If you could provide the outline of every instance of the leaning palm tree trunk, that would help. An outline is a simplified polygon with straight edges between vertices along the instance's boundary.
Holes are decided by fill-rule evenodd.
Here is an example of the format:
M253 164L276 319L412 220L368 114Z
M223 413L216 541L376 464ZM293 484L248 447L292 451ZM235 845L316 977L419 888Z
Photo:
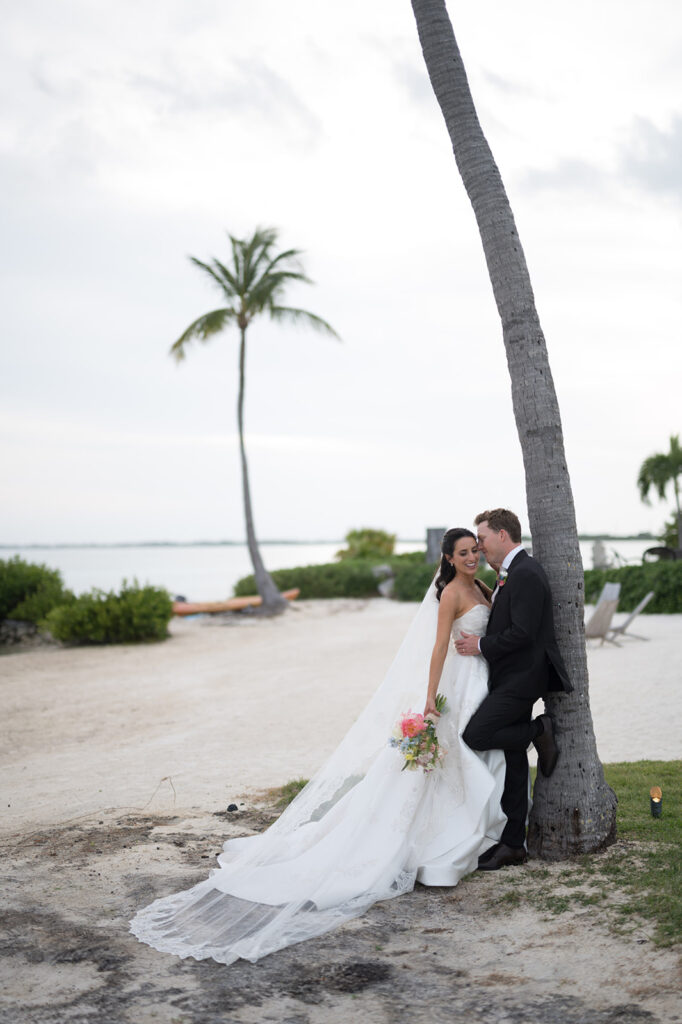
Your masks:
M247 460L244 439L244 405L245 383L246 327L240 326L239 384L238 401L238 424L240 449L247 544L254 571L257 590L262 599L264 611L269 614L278 613L286 607L286 600L282 597L263 562L256 538L251 501Z
M588 696L588 679L584 633L584 603L583 574L570 480L566 464L559 409L526 262L502 179L480 125L444 0L411 0L428 74L450 135L456 162L476 217L499 315L511 380L514 413L523 454L533 551L545 568L552 588L557 637L575 691L571 695L548 698L549 708L557 723L562 757L551 779L537 778L528 837L530 852L547 859L558 859L603 847L615 839L615 794L606 784L597 753Z

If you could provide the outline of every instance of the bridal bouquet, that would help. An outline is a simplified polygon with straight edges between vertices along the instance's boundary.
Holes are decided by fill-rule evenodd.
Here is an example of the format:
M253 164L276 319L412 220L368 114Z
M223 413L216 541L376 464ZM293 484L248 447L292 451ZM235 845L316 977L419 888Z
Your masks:
M422 714L406 711L396 723L389 741L390 746L397 748L406 757L402 770L416 771L419 767L426 773L434 770L443 759L445 752L440 746L435 730L437 717L429 713L425 718ZM447 700L442 694L438 694L435 701L437 710L441 713L447 711Z

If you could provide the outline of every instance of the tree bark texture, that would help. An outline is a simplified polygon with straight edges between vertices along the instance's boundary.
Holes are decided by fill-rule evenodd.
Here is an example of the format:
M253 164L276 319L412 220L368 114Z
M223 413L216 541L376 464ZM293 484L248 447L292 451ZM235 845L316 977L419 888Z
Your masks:
M271 614L278 613L286 608L286 600L282 597L270 575L265 568L257 543L253 518L244 435L245 358L246 354L246 328L240 327L240 334L238 414L238 424L242 477L242 488L244 504L247 544L254 571L257 590L262 599L264 611Z
M538 775L527 841L531 854L552 860L599 849L615 839L615 795L605 782L597 752L588 695L588 679L584 629L584 585L573 499L565 455L559 408L526 262L504 185L476 114L466 75L444 0L412 0L421 45L431 83L445 120L457 165L476 217L502 330L512 388L513 409L523 456L533 554L545 568L552 589L557 639L575 690L572 694L548 697L548 709L555 719L561 756L550 780Z

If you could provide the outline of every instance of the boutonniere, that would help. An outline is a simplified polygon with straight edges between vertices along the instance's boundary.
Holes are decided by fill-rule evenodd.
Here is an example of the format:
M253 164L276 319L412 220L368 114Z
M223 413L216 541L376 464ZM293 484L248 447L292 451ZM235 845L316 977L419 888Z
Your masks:
M503 568L498 573L496 580L497 585L499 588L503 587L507 579L508 574L508 570Z

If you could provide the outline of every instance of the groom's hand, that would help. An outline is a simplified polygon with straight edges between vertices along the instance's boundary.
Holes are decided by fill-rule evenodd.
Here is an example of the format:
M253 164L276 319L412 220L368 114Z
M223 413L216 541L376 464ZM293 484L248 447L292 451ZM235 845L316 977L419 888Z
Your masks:
M455 641L455 648L460 655L476 655L480 654L478 643L480 638L476 635L463 632L460 638Z

